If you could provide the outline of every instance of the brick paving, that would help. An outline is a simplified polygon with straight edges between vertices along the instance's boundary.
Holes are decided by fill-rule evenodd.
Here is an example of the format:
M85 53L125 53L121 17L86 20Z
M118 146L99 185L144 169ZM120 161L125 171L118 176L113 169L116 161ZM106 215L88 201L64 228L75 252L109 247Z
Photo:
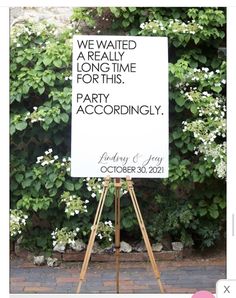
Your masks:
M79 274L82 263L70 262L63 262L59 267L51 268L44 266L34 266L31 262L18 258L11 259L10 278L10 293L76 293L76 288L79 281ZM215 285L217 280L226 278L225 257L206 259L202 258L194 259L189 258L177 261L159 261L158 265L161 272L161 278L167 293L193 293L199 290L207 290L215 293ZM149 262L126 262L120 263L120 293L158 293L160 292ZM115 277L115 262L90 262L85 281L82 286L81 293L115 293L116 289Z

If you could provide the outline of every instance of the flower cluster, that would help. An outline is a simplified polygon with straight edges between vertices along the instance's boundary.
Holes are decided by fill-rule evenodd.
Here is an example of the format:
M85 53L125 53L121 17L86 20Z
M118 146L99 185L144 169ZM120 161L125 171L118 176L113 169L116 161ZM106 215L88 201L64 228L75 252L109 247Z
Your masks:
M224 178L226 177L227 164L225 160L221 160L216 164L215 169L215 171L218 177L223 179Z
M61 229L56 228L51 234L53 241L53 247L55 247L57 245L62 245L66 246L68 244L73 244L75 243L75 239L80 229L78 227L74 230L69 230L69 228L68 227L64 227Z
M190 79L193 81L205 80L206 81L213 87L218 87L226 84L226 81L224 77L222 80L222 71L221 71L218 69L214 71L212 69L210 72L209 68L205 67L200 68L202 69L196 68L195 68L187 74L186 79Z
M203 154L205 160L211 162L215 172L218 178L225 178L226 174L226 143L221 141L226 137L226 101L225 97L221 95L217 95L213 92L215 87L221 87L221 85L226 83L225 79L221 79L221 70L209 71L209 68L204 67L200 69L194 69L187 74L184 82L177 84L175 87L181 89L180 93L185 97L186 101L197 106L195 115L197 119L190 122L186 121L182 123L184 126L183 131L191 132L196 140L197 145L195 149L195 154L198 155L199 153ZM191 79L193 81L201 81L200 87L192 87L187 79ZM212 86L212 91L204 90L205 81Z
M66 76L65 79L66 81L70 80L71 81L72 80L72 76L68 76L70 77Z
M204 155L204 159L206 160L210 160L214 166L214 172L216 173L217 177L222 179L226 177L226 142L223 142L223 144L218 144L214 142L215 143L211 143L201 144L198 147L198 152L196 149L195 154L201 153Z
M114 232L114 228L111 221L109 220L110 221L101 222L99 223L97 237L101 240L103 239L105 243L106 241L111 242L112 240L112 235Z
M32 113L28 111L25 115L24 118L25 121L29 120L31 123L42 122L47 122L46 118L51 117L53 118L53 116L58 115L61 113L60 109L58 106L50 107L42 106L39 108L35 106L34 105Z
M68 192L64 192L61 196L61 202L66 204L65 212L67 215L67 217L69 217L80 214L81 213L86 213L88 212L87 207L88 202L89 204L89 200L82 201L81 198L75 195L72 195Z
M22 230L26 224L26 221L28 217L28 215L24 214L22 210L14 209L12 210L10 210L10 236L13 237L17 235L22 233Z
M195 86L190 86L193 84L201 84L202 86L206 86L211 87L212 91L220 91L226 83L224 71L218 69L214 71L212 70L210 71L208 67L203 67L201 68L197 68L191 69L186 73L185 73L183 78L181 78L181 82L177 83L175 87L180 90L180 93L183 94L187 91L193 91L199 89ZM209 96L207 91L202 95L205 96Z
M169 22L162 20L155 20L147 22L141 24L140 27L143 30L152 32L154 34L160 34L160 33L165 31L169 32L178 33L191 34L193 35L203 29L203 26L202 26L195 22L195 20L184 22L178 19L171 19L167 21Z
M91 191L91 197L93 198L97 197L102 193L102 189L104 182L101 178L94 178L86 177L88 178L84 179L84 182L86 182L87 189L90 193ZM122 186L120 189L120 196L127 194L127 186L125 182L126 181L122 181ZM114 188L113 186L109 189L113 189Z
M38 107L34 106L36 107L33 107L33 111L34 110L32 113L28 112L26 113L25 120L30 120L31 123L40 122L40 121L44 122L45 120L44 115L45 117L45 112L42 110L38 110Z
M12 27L11 32L11 39L14 44L16 44L16 47L20 47L23 45L22 43L24 43L24 39L23 37L28 36L31 38L34 36L38 37L39 36L43 36L46 34L56 35L58 31L53 25L48 23L48 24L44 22L32 23L30 22L26 25L22 23L19 23ZM23 38L22 40L23 42L21 43L19 41L19 37Z
M48 148L50 149L46 150L44 155L42 156L37 157L37 159L36 163L39 164L44 167L45 166L56 163L58 167L63 168L68 172L70 171L70 164L71 158L69 157L65 158L67 157L62 158L60 161L58 155L53 155L53 150L52 148Z
M226 138L226 121L225 117L226 113L225 98L221 96L214 96L213 94L206 91L201 92L194 90L193 91L185 93L187 100L197 103L198 119L189 123L185 121L183 122L184 126L184 131L189 131L193 132L195 138L202 142L204 146L205 145L210 144L215 141L217 137L221 137Z
M91 197L94 198L98 196L98 195L102 193L102 187L103 183L101 178L93 178L87 177L88 178L84 179L84 182L86 182L86 186L88 191L91 192Z
M226 120L221 114L221 119L217 116L212 116L211 124L208 119L204 120L202 119L198 119L194 121L190 122L184 121L183 123L184 127L183 131L187 131L192 132L194 136L197 141L198 145L195 149L195 154L197 155L200 153L204 155L204 159L210 161L214 167L214 170L218 178L225 178L226 174L226 142L220 143L217 141L218 137L225 138L226 134ZM198 109L202 112L198 114L202 116L203 108ZM211 111L212 114L215 111Z

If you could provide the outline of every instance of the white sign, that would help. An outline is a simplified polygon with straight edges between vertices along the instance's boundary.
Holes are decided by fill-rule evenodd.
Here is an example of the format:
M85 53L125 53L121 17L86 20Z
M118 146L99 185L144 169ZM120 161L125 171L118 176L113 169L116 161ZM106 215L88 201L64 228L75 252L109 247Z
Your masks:
M161 178L168 177L169 134L168 125L168 45L167 37L142 37L120 36L74 36L73 43L72 122L71 175L75 177L124 177L128 175L133 178L138 177L146 178L151 177Z

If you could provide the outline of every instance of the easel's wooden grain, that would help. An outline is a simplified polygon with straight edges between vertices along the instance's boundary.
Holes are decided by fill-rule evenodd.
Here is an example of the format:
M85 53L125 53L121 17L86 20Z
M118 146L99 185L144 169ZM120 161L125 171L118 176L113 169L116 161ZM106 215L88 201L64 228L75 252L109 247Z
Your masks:
M157 280L158 285L162 294L165 291L160 278L160 272L156 263L154 256L148 236L142 216L138 203L131 178L127 175L126 179L128 191L131 197L132 202L144 241L151 264L154 273ZM104 183L102 192L97 209L88 244L81 271L80 274L80 280L77 289L77 293L80 293L81 287L86 275L87 270L89 261L97 232L100 219L110 182L110 177L107 177L104 179ZM120 291L119 287L120 283L119 277L120 265L120 191L122 184L120 178L114 178L115 194L115 241L116 275L116 292L119 293Z

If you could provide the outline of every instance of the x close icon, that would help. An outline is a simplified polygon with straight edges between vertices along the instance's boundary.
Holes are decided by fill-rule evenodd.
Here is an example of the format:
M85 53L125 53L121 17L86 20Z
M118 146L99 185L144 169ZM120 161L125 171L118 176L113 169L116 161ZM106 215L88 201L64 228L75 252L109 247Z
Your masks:
M224 279L220 279L216 284L216 298L236 298L236 280Z
M227 293L231 294L230 293L230 289L229 291L230 287L231 286L225 286L224 284L224 294Z

